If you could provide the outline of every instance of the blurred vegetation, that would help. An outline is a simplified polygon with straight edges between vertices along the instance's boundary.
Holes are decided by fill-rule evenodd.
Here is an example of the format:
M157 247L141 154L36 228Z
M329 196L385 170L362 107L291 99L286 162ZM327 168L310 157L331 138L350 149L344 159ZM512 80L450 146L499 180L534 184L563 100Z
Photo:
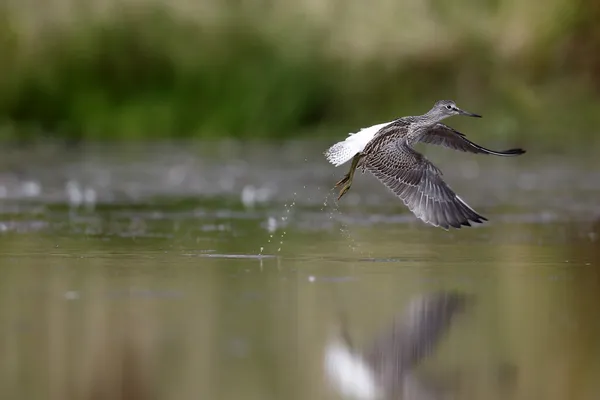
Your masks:
M487 134L505 139L539 139L560 143L560 135L592 139L600 122L600 51L600 6L593 0L536 0L378 1L376 6L365 1L337 0L267 1L167 0L1 0L0 19L0 138L62 137L72 139L150 139L182 137L284 137L322 133L339 137L343 132L404 115L424 112L439 98L453 98L466 109L485 114Z

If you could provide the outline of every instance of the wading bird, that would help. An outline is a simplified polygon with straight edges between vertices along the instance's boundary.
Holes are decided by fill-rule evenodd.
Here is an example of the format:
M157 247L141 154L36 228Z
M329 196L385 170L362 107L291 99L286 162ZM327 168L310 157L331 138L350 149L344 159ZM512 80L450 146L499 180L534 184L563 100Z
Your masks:
M419 142L439 145L465 152L503 156L516 156L526 153L520 148L503 151L494 151L478 145L467 139L465 135L440 122L453 115L461 115L480 118L482 116L462 110L452 100L441 100L436 102L431 110L421 116L407 116L385 123L372 126L350 134L348 138L331 146L325 153L326 159L337 167L352 160L349 172L334 187L342 186L338 200L350 189L356 168L361 167L363 173L367 170L396 195L420 219L426 223L446 229L452 227L471 226L469 221L480 223L487 220L468 205L443 181L441 171L421 154L413 149L413 145Z

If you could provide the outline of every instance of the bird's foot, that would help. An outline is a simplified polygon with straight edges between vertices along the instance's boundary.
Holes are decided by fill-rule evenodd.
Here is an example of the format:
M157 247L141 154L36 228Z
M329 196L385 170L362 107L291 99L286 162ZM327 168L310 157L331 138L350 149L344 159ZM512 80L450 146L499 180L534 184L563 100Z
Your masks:
M348 175L347 173L341 180L336 183L334 187L337 188L342 185L347 183L349 181L350 177L349 173Z
M351 186L351 182L344 185L344 186L340 192L338 197L337 200L338 201L347 193Z

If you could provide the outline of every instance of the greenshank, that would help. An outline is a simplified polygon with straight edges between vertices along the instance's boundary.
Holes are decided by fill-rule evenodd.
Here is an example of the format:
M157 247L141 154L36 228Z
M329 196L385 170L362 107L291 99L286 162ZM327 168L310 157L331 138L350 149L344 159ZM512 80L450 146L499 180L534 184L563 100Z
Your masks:
M455 150L478 154L489 154L499 156L517 156L525 153L525 150L517 148L504 151L496 151L485 148L470 141L460 132L442 123L444 119L454 115L461 115L480 118L482 116L462 110L452 100L440 100L435 103L432 109L423 115L402 117L392 121L361 129L359 132L349 134L348 138L331 146L325 153L327 160L337 167L351 160L350 170L334 187L342 187L338 200L350 189L356 168L361 167L363 173L367 170L396 195L400 198L413 214L424 222L447 230L451 227L471 226L470 222L482 223L488 219L479 214L457 195L442 179L442 172L420 153L412 148L418 142L444 146Z

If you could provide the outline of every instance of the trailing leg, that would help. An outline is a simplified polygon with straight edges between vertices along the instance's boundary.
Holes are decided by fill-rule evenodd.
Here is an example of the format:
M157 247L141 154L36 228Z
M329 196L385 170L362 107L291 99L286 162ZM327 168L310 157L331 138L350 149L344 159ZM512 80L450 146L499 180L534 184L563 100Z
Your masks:
M337 182L335 186L336 188L342 185L344 185L341 190L337 200L339 201L344 194L349 190L352 184L353 179L355 171L362 156L363 155L359 153L353 157L350 169L348 173L338 182Z

